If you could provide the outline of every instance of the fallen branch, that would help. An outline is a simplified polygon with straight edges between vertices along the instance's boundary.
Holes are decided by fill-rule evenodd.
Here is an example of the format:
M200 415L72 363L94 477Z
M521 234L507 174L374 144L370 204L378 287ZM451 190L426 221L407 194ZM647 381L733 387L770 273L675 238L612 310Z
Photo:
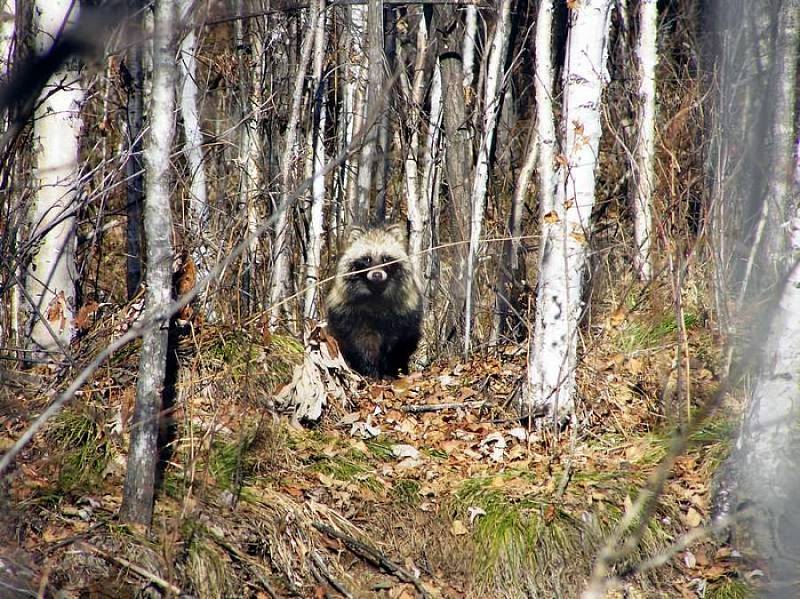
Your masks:
M127 569L145 579L165 590L167 590L177 596L182 596L183 592L180 588L162 578L123 558L112 555L94 546L84 542L80 542L77 546L98 556L107 561Z
M325 564L317 551L312 551L310 555L312 562L317 569L320 576L326 581L339 593L348 599L352 599L353 596L344 585L334 578Z
M442 403L440 404L431 404L402 406L401 411L409 413L424 413L435 412L453 409L466 408L481 408L486 405L486 401L482 400L475 400L476 401Z
M273 599L277 599L279 596L265 575L260 570L266 569L259 562L241 551L231 544L226 542L221 536L209 531L216 544L224 550L235 560L248 567L249 571L256 577L259 583L267 594Z
M350 551L404 582L413 584L423 598L427 599L430 597L418 577L413 575L401 566L390 559L380 550L343 532L323 523L316 521L312 525L320 532L343 542Z

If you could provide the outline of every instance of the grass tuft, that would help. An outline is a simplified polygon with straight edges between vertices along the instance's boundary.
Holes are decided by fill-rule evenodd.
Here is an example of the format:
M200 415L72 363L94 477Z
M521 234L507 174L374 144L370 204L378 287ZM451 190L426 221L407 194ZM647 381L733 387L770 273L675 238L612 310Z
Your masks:
M62 493L91 487L95 488L101 482L103 473L112 455L112 449L103 429L91 414L75 410L65 410L57 416L47 434L51 446L62 450L59 461L58 486Z

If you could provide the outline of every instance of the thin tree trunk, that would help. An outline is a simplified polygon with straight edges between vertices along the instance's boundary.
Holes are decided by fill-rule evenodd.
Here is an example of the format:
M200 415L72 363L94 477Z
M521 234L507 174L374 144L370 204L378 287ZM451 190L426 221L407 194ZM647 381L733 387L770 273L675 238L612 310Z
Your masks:
M326 46L326 35L325 0L319 0L316 9L315 48L314 52L312 81L314 114L311 135L312 142L311 175L322 170L326 162L324 139L326 120L326 105L325 82L323 76L323 68ZM305 298L304 315L306 319L317 319L319 315L319 288L322 241L324 230L323 212L326 190L325 177L314 177L312 185L312 196L306 256Z
M144 35L143 7L141 0L131 3L130 10L129 23L135 42L128 51L126 63L130 78L127 99L126 132L127 158L125 163L126 179L126 212L127 220L126 239L127 245L126 268L127 296L130 301L138 290L142 280L142 205L144 198L144 172L142 156L142 143L144 112L144 79L142 42Z
M29 341L31 348L48 354L64 352L73 337L77 273L75 261L76 245L76 207L79 170L79 143L83 124L80 113L85 96L80 73L74 61L70 61L53 74L42 90L41 101L36 110L33 131L33 143L36 154L32 178L36 195L32 212L30 239L39 240L26 275L26 296L30 299ZM46 52L61 33L77 16L77 5L70 0L40 0L34 10L35 43L38 54Z
M15 43L16 0L1 0L0 7L3 19L0 23L0 81L5 81L10 73L16 44ZM8 108L3 108L0 114L0 126L4 132L7 126Z
M255 288L255 274L258 269L258 240L256 234L258 219L257 200L261 192L263 177L262 167L263 163L261 137L258 133L258 124L261 119L261 115L263 47L260 33L254 25L248 24L243 20L236 20L234 26L238 52L239 82L239 96L238 100L240 125L239 158L241 165L238 194L238 213L244 216L246 223L246 231L251 241L244 255L244 263L240 299L245 315L250 313L255 306L256 297ZM245 14L244 0L236 0L239 14Z
M146 310L150 313L159 311L171 302L172 265L173 257L170 197L172 189L170 157L174 133L174 123L176 68L174 39L176 20L176 4L168 0L154 0L155 17L153 82L150 109L150 131L144 156L147 171L144 222L146 234L147 268ZM165 378L169 322L157 318L143 336L135 407L130 433L130 444L120 517L122 521L149 526L152 521L156 470L158 455L158 432Z
M495 135L504 82L504 70L510 33L511 0L501 0L497 22L489 57L484 98L484 110L483 133L479 149L471 196L472 203L469 252L467 257L464 347L464 354L468 355L471 351L475 278L475 271L479 253L490 165L491 152Z
M282 304L289 294L290 284L288 230L289 232L289 217L291 212L289 204L294 181L293 172L301 152L301 148L298 130L305 78L312 50L316 27L316 11L309 20L304 36L292 94L292 105L286 130L285 145L282 161L282 186L281 201L277 211L272 259L273 267L270 294L270 328L275 329L285 309Z
M429 208L429 224L424 243L433 248L436 244L439 225L441 173L441 163L439 159L442 149L442 127L443 111L441 70L438 61L434 63L429 97L430 109L430 121L426 135L424 153L422 160L423 169L422 176L422 189L424 193L422 200ZM434 288L433 281L438 274L438 251L426 256L423 263L427 265L421 276L428 286L424 298L424 307L426 311L430 303Z
M425 87L425 69L428 34L423 12L420 9L416 43L416 57L414 67L414 78L407 92L411 106L408 125L411 135L404 162L409 226L409 244L411 262L421 281L425 274L424 266L427 262L423 254L426 240L430 242L430 202L429 193L420 193L420 129ZM422 189L428 192L424 184Z
M352 143L354 134L361 130L366 119L365 110L366 106L367 84L365 61L366 57L363 41L366 36L367 26L367 12L364 6L353 5L348 7L349 22L345 29L343 38L344 54L343 61L346 65L341 116L343 137L340 150L345 151ZM345 199L343 210L344 222L340 222L340 229L348 222L359 218L359 163L361 151L355 156L348 157L344 167L344 179L343 183Z
M515 186L508 226L509 239L504 241L502 260L499 268L495 304L495 322L493 327L492 346L500 343L502 338L511 327L512 313L521 309L515 302L524 277L523 264L521 260L522 247L521 243L523 210L529 193L529 188L540 153L536 127L531 127L529 135L526 158L521 169ZM516 321L522 321L521 314L517 314Z
M652 198L655 180L656 89L655 72L658 58L657 49L657 0L640 0L639 29L640 27L637 51L639 66L639 90L640 112L637 143L635 152L637 180L633 207L634 217L634 237L636 248L634 255L634 265L640 278L648 282L652 276L652 258L651 254L652 232Z
M587 259L587 245L591 230L591 214L595 201L595 173L601 130L601 100L604 81L608 28L611 0L587 0L570 9L570 28L567 42L566 67L564 71L564 103L562 116L563 158L558 174L558 187L553 211L542 219L542 251L540 261L535 328L531 337L524 411L530 414L550 414L556 422L574 409L578 330L583 308L584 279Z
M472 151L472 130L467 116L463 88L462 58L460 53L463 40L463 27L458 14L452 6L438 5L434 7L434 27L439 36L438 55L442 84L445 163L447 186L450 196L448 204L451 211L449 241L457 243L449 257L443 257L443 261L447 261L452 265L450 274L444 284L449 293L449 302L444 322L443 341L448 344L457 341L463 332L466 287L464 279L466 270L467 248L462 242L468 239L473 156Z
M385 83L383 17L383 0L369 0L367 4L368 56L368 86L366 120L364 126L368 128L360 156L358 177L357 222L363 224L369 222L372 211L372 191L376 184L381 186L375 190L375 198L384 193L382 178L384 151L379 144L381 115L388 101Z
M470 98L474 96L473 84L475 79L474 75L476 46L476 41L478 33L477 18L477 7L473 4L469 4L465 10L465 26L462 55L463 55L463 82L465 98Z
M556 147L555 120L553 108L553 94L554 74L552 60L553 0L541 0L537 16L535 35L535 76L534 81L537 112L536 130L539 149L538 172L538 190L540 209L540 214L544 216L553 210L555 190L555 153Z
M207 190L205 165L203 158L203 137L197 103L198 89L196 80L197 60L197 38L196 31L192 24L194 1L190 0L179 0L181 22L188 25L186 34L181 41L179 51L180 91L180 107L183 123L184 144L183 151L187 161L189 172L189 223L187 239L191 242L191 255L197 269L198 280L206 279L210 267L211 253L208 230L210 217ZM213 311L207 308L203 311L207 317L213 316Z

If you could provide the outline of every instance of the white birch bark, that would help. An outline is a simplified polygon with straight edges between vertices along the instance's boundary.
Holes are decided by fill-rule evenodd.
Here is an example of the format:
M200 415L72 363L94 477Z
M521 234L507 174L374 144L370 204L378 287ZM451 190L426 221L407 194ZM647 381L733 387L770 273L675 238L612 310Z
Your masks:
M540 212L543 216L553 210L555 187L555 154L556 146L555 119L553 109L553 86L554 80L552 58L553 0L541 0L538 12L535 33L535 77L534 81L537 112L536 128L539 144L538 175Z
M188 164L189 174L189 234L188 239L192 241L191 255L197 269L198 280L203 279L208 275L211 256L210 244L208 239L209 211L205 166L203 159L203 138L197 101L198 89L196 80L197 60L197 34L192 24L194 0L179 0L181 23L187 26L187 31L180 43L179 52L179 71L180 107L183 123L184 143L183 152ZM211 314L207 310L206 317Z
M765 597L786 597L779 589L789 588L796 579L797 545L800 520L796 507L800 492L800 476L796 467L798 456L797 425L800 409L800 321L797 317L800 312L800 211L792 224L793 266L784 285L782 295L773 315L764 354L763 366L750 399L734 457L738 458L737 470L739 474L738 498L755 504L754 518L746 526L761 556L770 566L770 579L776 587L765 586Z
M529 357L527 381L523 399L529 414L546 413L559 420L574 408L578 329L583 309L583 295L591 212L595 202L595 173L601 130L601 96L604 84L607 38L611 0L584 0L571 7L564 80L564 100L562 122L563 149L554 210L542 219L542 249L540 260L536 318Z
M14 48L15 30L16 4L16 0L3 0L0 3L0 17L2 20L0 23L0 75L4 80L7 76L12 62Z
M429 225L424 232L426 237L417 242L420 248L424 248L426 244L432 246L434 241L433 232L436 227L434 222L439 212L439 205L441 178L442 130L443 108L443 97L441 69L438 61L435 61L433 68L429 98L430 108L430 123L426 134L424 152L422 159L422 189L424 193L423 200L429 208ZM434 257L428 254L422 262L425 266L422 279L428 286L424 301L425 309L431 299L432 287L430 283L433 276Z
M651 242L652 238L652 197L655 179L655 149L656 89L655 72L658 60L657 45L657 0L641 0L639 10L639 37L636 51L639 64L639 91L640 113L637 144L635 150L635 155L637 179L634 194L633 210L634 214L634 239L636 246L634 257L634 265L639 277L644 281L649 281L652 276Z
M423 254L426 237L430 239L430 199L428 193L420 193L420 130L422 106L424 93L425 73L424 66L427 53L427 43L428 35L424 15L420 9L416 43L416 56L413 81L410 87L410 122L411 136L404 164L409 226L409 248L412 266L423 281L425 258ZM439 82L439 94L441 89ZM401 45L398 52L402 50Z
M307 26L302 45L292 95L292 104L286 130L284 151L282 158L282 180L281 201L278 207L272 251L272 261L273 267L270 288L270 329L275 329L281 316L285 311L283 303L289 294L290 285L288 233L290 209L289 204L294 180L293 173L302 150L298 127L305 79L314 41L316 25L316 12L313 12Z
M171 304L173 251L172 244L172 220L170 200L172 189L170 161L174 131L176 64L173 40L176 18L176 4L168 0L155 0L155 23L153 60L154 67L150 108L150 129L144 152L146 172L146 192L144 210L147 264L145 305L149 313L156 312ZM122 520L150 526L152 518L155 477L158 454L157 444L166 366L168 331L168 324L157 319L143 335L136 396L121 513Z
M312 195L306 257L305 297L304 316L308 319L319 319L319 286L322 245L324 230L323 211L326 192L325 177L314 177L312 183ZM325 0L319 0L315 8L316 16L312 84L314 92L314 122L311 133L312 141L311 176L321 171L326 163L324 136L326 119L325 84L323 77L323 68L326 46L326 35Z
M483 133L479 149L472 187L470 239L466 271L466 294L464 348L465 355L471 351L475 271L479 253L490 164L490 154L495 134L498 114L504 81L504 71L510 31L511 0L500 0L499 12L488 61L484 101Z
M76 242L76 207L79 170L79 144L83 123L79 112L86 97L79 70L74 61L70 61L52 75L42 90L41 101L36 110L33 131L35 162L32 178L36 195L31 214L30 238L39 240L26 275L26 294L32 301L29 323L31 348L45 352L62 352L71 340L74 332L75 288L77 275L75 262ZM76 19L78 7L72 0L41 0L34 5L35 48L41 55L50 48L58 35Z
M463 67L463 83L466 99L471 96L471 90L474 80L474 75L475 55L477 31L477 6L473 4L469 4L466 8L465 13L465 26L462 55Z
M351 146L355 133L360 131L366 119L365 115L367 92L366 61L367 59L364 42L367 30L367 8L362 5L351 5L349 9L349 23L345 30L344 42L346 55L346 66L343 90L342 118L344 123L344 138L341 149L345 150ZM358 153L349 155L344 167L345 206L343 212L348 222L353 218L357 210L358 198ZM347 222L341 222L340 227L344 226Z

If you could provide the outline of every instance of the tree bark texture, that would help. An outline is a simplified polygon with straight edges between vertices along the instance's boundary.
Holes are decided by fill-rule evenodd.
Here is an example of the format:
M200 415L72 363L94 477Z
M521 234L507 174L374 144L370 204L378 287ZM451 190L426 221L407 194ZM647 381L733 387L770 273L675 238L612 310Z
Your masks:
M65 351L75 332L73 320L76 308L76 206L79 171L79 143L83 125L80 112L85 96L79 68L75 60L70 60L55 72L44 87L36 110L33 131L34 158L33 183L36 194L30 220L30 240L36 240L36 250L26 272L26 295L30 301L29 317L29 345L44 357L57 355ZM70 27L77 17L78 6L70 0L49 0L35 3L34 9L35 47L40 55L48 51L63 30Z
M449 262L451 269L443 284L449 292L449 301L442 334L446 343L455 342L463 336L466 293L465 273L468 249L470 209L471 205L469 194L471 190L473 157L472 145L473 133L467 114L463 89L463 72L461 50L463 41L464 27L455 8L451 6L437 5L434 9L434 25L438 38L438 58L441 74L442 86L443 144L445 148L445 167L448 195L448 241L456 243L452 251L443 253L442 262Z
M156 0L154 7L155 16L153 81L150 108L150 130L144 155L146 170L146 197L144 207L144 221L146 237L147 269L146 314L157 314L171 303L173 249L172 244L172 219L170 201L172 186L170 160L174 131L176 67L174 39L177 13L176 4L168 0ZM165 379L169 320L157 317L151 326L143 335L133 419L131 423L130 440L126 477L120 514L123 521L149 526L152 521L156 471L158 456L158 433Z
M485 84L483 125L472 187L469 247L466 271L466 291L464 345L464 356L471 352L474 311L476 266L478 262L483 224L492 150L503 93L507 50L509 43L511 21L511 0L501 0L491 48L489 54Z
M634 264L640 279L647 281L651 280L653 268L651 250L653 232L652 213L653 192L655 185L656 100L656 68L658 59L657 46L657 0L641 0L639 10L639 37L637 47L639 82L639 116L638 137L635 149L636 181L633 206L634 218L634 239L636 247L634 254Z
M564 75L564 97L561 121L562 149L553 210L542 216L542 250L540 260L536 316L529 357L528 379L524 395L524 410L531 414L548 414L558 421L574 409L578 330L583 310L584 279L587 263L587 246L591 230L591 214L595 201L595 173L601 130L601 98L604 82L607 38L611 0L586 0L575 5L571 10Z

